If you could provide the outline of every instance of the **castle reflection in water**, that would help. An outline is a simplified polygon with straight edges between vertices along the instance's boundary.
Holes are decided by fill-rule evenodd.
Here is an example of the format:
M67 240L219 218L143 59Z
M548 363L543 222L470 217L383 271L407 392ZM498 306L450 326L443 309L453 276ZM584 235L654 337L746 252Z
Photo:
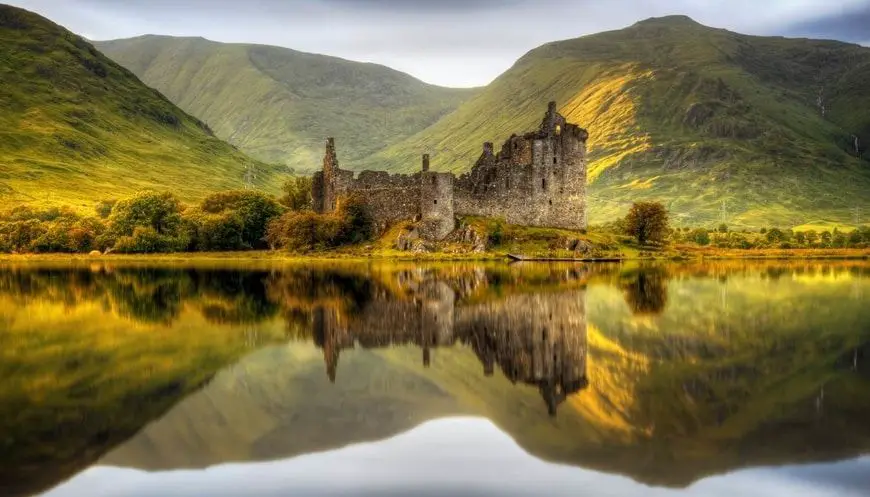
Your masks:
M427 276L423 272L396 274L395 287L398 291L373 291L349 310L333 305L318 305L311 312L313 340L323 351L327 374L335 382L341 350L355 347L374 348L413 344L422 348L422 362L428 368L433 348L462 344L472 349L481 362L485 375L493 375L496 365L510 381L537 386L551 416L555 415L557 406L570 395L586 387L587 331L584 287L540 293L519 293L477 300L466 291L485 283L486 275L480 274L478 280L453 281ZM561 274L564 283L580 282L583 272L566 271Z

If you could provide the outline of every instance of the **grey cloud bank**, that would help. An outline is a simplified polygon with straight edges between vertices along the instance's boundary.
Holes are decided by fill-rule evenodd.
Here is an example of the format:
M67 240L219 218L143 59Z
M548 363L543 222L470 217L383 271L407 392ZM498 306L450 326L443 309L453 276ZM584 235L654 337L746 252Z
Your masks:
M383 64L409 73L425 81L446 86L475 86L487 84L527 51L546 42L621 28L648 17L676 14L686 14L704 24L750 34L821 37L856 42L869 42L870 0L845 0L835 3L825 0L733 0L729 2L711 2L696 0L612 0L607 2L583 0L552 0L543 4L534 0L210 0L14 0L10 3L39 13L90 39L101 40L151 34L182 36L200 36L217 41L261 43Z

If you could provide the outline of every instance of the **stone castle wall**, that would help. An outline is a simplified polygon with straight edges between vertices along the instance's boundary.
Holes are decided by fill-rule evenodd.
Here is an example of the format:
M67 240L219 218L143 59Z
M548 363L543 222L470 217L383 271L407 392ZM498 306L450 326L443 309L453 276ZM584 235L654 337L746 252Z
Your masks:
M450 173L429 172L429 156L424 154L422 172L411 175L389 174L385 172L363 171L355 178L353 172L339 169L332 138L328 140L323 170L315 174L313 192L315 211L324 213L334 212L341 197L356 193L369 207L372 215L381 229L398 220L420 220L421 235L426 239L441 240L455 228L455 215L477 215L502 219L511 224L554 227L581 230L586 228L586 130L568 122L557 112L555 103L551 102L538 130L520 136L512 135L496 154L491 143L484 144L483 153L468 173L456 178Z

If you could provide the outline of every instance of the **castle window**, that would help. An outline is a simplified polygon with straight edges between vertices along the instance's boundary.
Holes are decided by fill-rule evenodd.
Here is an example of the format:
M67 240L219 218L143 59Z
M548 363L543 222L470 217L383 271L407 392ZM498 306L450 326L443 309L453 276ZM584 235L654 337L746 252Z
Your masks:
M544 190L546 190L546 179L542 178L541 183L543 191Z
M550 198L549 203L549 205L552 206L553 204L552 200Z
M557 157L554 156L553 159L553 163L554 165L558 163L557 161ZM554 173L555 175L555 172Z
M435 185L436 183L436 178L433 174L432 179L432 184Z
M436 198L434 201L434 205L437 205L438 202Z
M556 125L555 128L555 133L556 135L560 135L561 131L561 127L560 125Z

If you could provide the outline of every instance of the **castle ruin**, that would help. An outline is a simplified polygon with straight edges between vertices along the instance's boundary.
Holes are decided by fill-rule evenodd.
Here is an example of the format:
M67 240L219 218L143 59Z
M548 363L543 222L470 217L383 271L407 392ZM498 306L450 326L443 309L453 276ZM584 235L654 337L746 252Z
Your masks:
M567 121L557 110L555 102L550 102L539 129L522 135L512 135L497 153L490 142L483 144L483 152L469 172L456 177L452 174L430 171L429 154L423 155L421 172L413 174L391 174L381 171L362 171L356 177L353 171L340 169L333 138L327 140L322 170L315 173L312 190L314 210L319 213L335 212L342 199L354 194L366 205L380 230L399 220L417 220L421 236L430 240L441 240L456 228L455 215L473 215L503 219L511 224L584 230L587 226L586 211L586 149L587 131Z

